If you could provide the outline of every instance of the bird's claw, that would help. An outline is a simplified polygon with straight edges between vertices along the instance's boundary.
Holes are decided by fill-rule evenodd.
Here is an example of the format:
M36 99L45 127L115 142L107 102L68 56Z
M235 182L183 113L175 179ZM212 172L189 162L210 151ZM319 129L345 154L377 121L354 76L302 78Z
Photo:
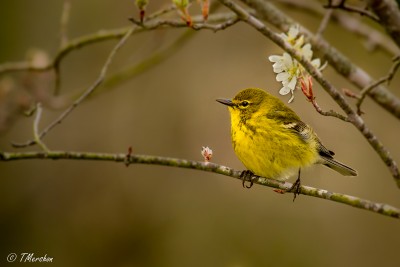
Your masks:
M259 177L249 170L245 170L241 172L240 177L242 180L242 184L243 188L248 188L248 189L252 187L255 179L258 179ZM250 184L249 185L245 185L246 181L250 182Z

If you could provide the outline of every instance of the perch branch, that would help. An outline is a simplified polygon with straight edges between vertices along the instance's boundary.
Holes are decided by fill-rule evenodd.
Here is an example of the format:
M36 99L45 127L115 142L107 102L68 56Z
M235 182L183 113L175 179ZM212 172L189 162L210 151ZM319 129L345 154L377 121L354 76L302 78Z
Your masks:
M234 178L240 179L241 171L237 171L228 167L209 162L202 162L183 159L147 155L95 153L89 152L74 152L52 151L48 153L44 152L22 152L14 153L0 152L0 161L12 161L33 159L72 160L82 160L105 161L118 162L125 165L134 164L146 164L168 166L182 168L192 169L220 174ZM300 194L319 198L344 204L350 206L374 212L375 213L399 219L400 217L400 209L387 204L375 202L357 197L339 193L329 192L329 191L308 186L301 186ZM253 179L253 183L282 190L288 190L292 185L291 183L260 177Z

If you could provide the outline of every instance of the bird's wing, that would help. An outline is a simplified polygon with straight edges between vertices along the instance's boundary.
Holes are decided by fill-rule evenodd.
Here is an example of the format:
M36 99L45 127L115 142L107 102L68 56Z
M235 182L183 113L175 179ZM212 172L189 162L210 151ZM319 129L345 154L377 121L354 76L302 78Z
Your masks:
M298 122L287 124L286 127L289 128L299 135L301 139L307 142L308 141L312 138L313 139L317 142L317 146L318 152L320 156L328 158L332 158L335 154L333 151L329 150L323 145L318 137L314 132L310 126L301 121L298 121Z
M317 143L318 153L323 157L329 158L333 158L335 153L332 151L327 149L321 142L310 126L300 120L300 119L291 109L285 106L279 108L281 109L274 110L267 115L268 118L282 123L284 127L291 130L300 137L303 141L308 142L313 138Z

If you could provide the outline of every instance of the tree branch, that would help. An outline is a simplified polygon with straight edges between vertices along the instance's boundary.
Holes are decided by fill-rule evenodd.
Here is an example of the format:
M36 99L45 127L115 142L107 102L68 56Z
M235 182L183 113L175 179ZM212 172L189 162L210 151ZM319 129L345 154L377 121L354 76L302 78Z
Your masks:
M350 15L342 12L331 12L331 21L336 23L344 29L366 40L365 41L367 50L371 51L377 48L385 52L390 56L395 56L400 53L400 49L394 44L392 40L382 33ZM279 0L279 3L285 4L291 8L296 7L294 8L300 9L313 15L324 17L326 12L321 6L318 2L310 1L286 0ZM318 37L318 34L315 35Z
M99 77L96 80L77 100L69 107L55 120L44 129L39 135L36 139L40 140L50 131L56 126L61 123L63 119L64 119L81 103L101 84L104 79L109 66L111 63L117 51L120 49L130 36L134 30L133 26L129 31L126 32L124 36L117 44L113 49L109 55L104 65L101 70ZM22 144L13 144L14 147L24 147L33 145L38 143L36 140L32 140Z
M386 76L382 77L370 85L364 88L360 93L358 97L358 100L356 104L357 108L357 112L360 116L363 113L361 109L361 106L367 94L372 90L381 84L387 82L389 83L391 81L400 65L400 57L395 57L393 65Z
M237 171L228 167L209 162L202 162L190 160L166 157L145 155L125 154L115 154L84 152L74 152L52 151L50 152L26 152L16 153L0 152L0 161L10 161L34 159L71 160L82 160L105 161L117 162L125 164L147 164L192 169L220 174L234 178L240 179L241 171ZM301 186L300 194L323 199L340 203L350 206L374 212L375 213L395 218L400 219L400 209L387 204L375 202L357 197L339 193L329 192L329 191L308 186ZM253 183L282 190L288 190L292 185L291 183L261 177L253 179Z
M77 38L68 42L65 46L58 51L54 58L52 62L45 66L38 67L33 65L29 62L8 62L0 65L0 75L10 72L25 71L39 71L37 72L47 71L52 69L56 66L59 65L63 58L71 52L78 49L91 44L107 40L115 39L119 39L123 37L132 27L124 27L119 29L107 30L103 30L96 33ZM134 29L137 31L139 32L139 29Z
M49 150L45 144L41 141L39 131L39 124L41 117L42 112L42 108L41 103L37 103L36 108L36 114L33 125L33 134L35 142L46 152L49 152Z
M71 5L70 0L64 0L62 10L60 21L60 47L63 47L66 43L67 45L68 39L67 28L69 20L70 12Z
M142 73L159 64L174 54L180 48L190 40L194 36L196 32L191 29L188 29L179 36L179 37L166 47L154 52L146 58L135 64L110 75L104 81L100 87L95 93L91 96L99 94L112 88L114 88L131 79L137 75Z
M380 25L381 25L385 28L387 33L388 33L400 48L400 15L398 3L392 0L369 0L366 1L369 8L373 10L378 17L380 21Z
M103 81L109 65L117 51L136 30L145 30L157 29L164 26L181 27L187 27L186 23L179 20L160 20L146 24L142 27L136 26L132 26L129 30L125 32L121 39L111 52L104 65L98 78L91 87L90 87L68 108L54 121L43 130L39 135L39 139L41 139L52 129L57 125L61 123L63 119L69 115L74 109L90 95L94 92L94 91ZM224 22L216 25L205 23L199 23L192 26L193 30L199 30L204 29L213 30L214 32L226 29L228 27L235 25L239 20L236 16L232 16L232 14L226 14L222 16L215 16L219 19L224 18ZM64 49L62 53L58 54L54 61L54 67L57 71L62 58L68 53L69 49ZM12 145L18 148L25 147L37 144L37 140L31 140L24 143L13 143ZM76 46L72 41L68 46L71 50ZM114 37L119 36L120 32L119 30L115 36L115 31L110 36ZM80 44L87 44L87 39L83 42L77 42ZM47 67L43 68L47 70Z
M327 5L324 5L324 8L333 9L339 9L353 13L356 13L362 15L360 16L365 16L378 23L380 23L380 20L373 14L367 10L354 6L349 6L345 4L346 0L342 0L337 4L332 4L332 0L329 0Z
M323 35L323 33L325 30L328 24L332 17L333 11L332 9L328 10L327 10L323 17L322 21L321 22L315 35L318 38Z
M131 26L108 30L102 30L98 32L80 37L69 41L57 52L52 61L48 65L39 67L32 65L29 61L11 62L7 62L0 65L0 75L5 74L10 72L31 71L43 72L59 67L60 63L67 55L76 50L89 45L107 40L120 39L130 30L132 29L132 26ZM208 19L208 23L203 23L203 18L199 16L192 17L195 24L193 29L196 30L203 30L201 29L211 30L215 32L226 28L233 25L237 22L237 18L231 14L225 13L221 13L219 14L211 15ZM169 27L176 28L187 28L187 24L180 20L154 20L153 21L154 16L150 16L152 20L147 19L143 26L138 26L134 25L132 35L138 33ZM209 23L217 23L221 21L221 24L214 25ZM160 15L164 13L156 13Z
M171 44L164 48L151 54L150 56L135 64L117 72L110 75L95 92L92 96L102 93L116 87L138 75L144 72L165 60L173 54L188 41L194 36L196 32L191 27L183 33L174 41ZM226 28L232 26L239 21L236 15L228 14L220 14L216 16L212 16L211 20L214 19L219 19L216 21L226 21L219 24L205 26L209 29L215 32ZM196 30L204 29L206 28L202 28L204 25L194 25Z

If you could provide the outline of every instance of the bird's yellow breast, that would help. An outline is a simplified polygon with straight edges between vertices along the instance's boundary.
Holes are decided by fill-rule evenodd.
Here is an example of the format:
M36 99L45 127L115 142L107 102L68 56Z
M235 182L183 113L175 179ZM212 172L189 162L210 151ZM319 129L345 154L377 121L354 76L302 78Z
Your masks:
M252 114L251 119L245 120L241 118L239 110L230 108L231 118L231 131L233 147L236 154L243 164L256 175L274 179L283 180L288 178L300 168L314 164L319 158L316 147L317 144L313 138L308 141L301 140L298 135L278 122L269 119L265 116L256 113Z

